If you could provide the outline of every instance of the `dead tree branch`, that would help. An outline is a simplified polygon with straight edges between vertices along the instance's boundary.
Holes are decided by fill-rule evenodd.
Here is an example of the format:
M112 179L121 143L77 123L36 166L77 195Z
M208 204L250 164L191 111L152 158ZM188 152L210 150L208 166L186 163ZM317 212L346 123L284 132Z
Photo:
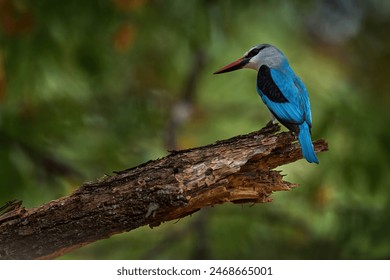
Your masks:
M270 196L274 191L289 190L296 185L283 180L283 175L273 169L281 165L296 161L302 157L299 145L293 135L288 132L279 132L279 125L270 125L259 131L225 140L206 146L174 152L164 158L148 162L136 167L115 173L116 175L93 182L83 184L80 188L71 195L57 199L35 208L16 207L0 215L0 259L21 259L54 258L82 246L118 233L132 230L145 225L156 226L163 222L184 217L204 207L227 202L240 203L261 203L271 201ZM316 152L327 151L327 143L323 140L319 140L314 143Z

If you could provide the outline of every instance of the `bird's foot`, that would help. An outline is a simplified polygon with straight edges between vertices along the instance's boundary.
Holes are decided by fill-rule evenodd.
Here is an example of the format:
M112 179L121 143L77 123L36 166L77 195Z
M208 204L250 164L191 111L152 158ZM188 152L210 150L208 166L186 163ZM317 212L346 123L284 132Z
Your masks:
M266 127L271 127L277 125L277 122L271 119L266 125Z
M296 132L292 131L290 131L291 135L295 138L293 139L297 139L298 138L298 134Z

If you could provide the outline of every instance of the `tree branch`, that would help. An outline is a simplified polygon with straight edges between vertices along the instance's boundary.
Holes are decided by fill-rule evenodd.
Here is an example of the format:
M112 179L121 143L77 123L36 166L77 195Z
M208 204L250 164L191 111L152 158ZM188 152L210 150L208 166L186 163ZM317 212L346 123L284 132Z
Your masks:
M275 167L292 162L302 158L300 147L295 138L290 132L279 132L279 125L269 125L259 131L225 140L206 146L174 152L164 158L148 162L136 167L118 172L114 175L97 181L84 184L71 195L57 199L35 208L16 207L0 216L0 259L45 259L54 258L82 246L118 233L132 230L145 225L154 227L163 222L184 217L204 207L227 202L240 203L261 203L271 201L270 196L274 191L289 190L296 185L285 181L279 171L273 171ZM318 140L314 144L316 152L327 151L327 143L323 140Z

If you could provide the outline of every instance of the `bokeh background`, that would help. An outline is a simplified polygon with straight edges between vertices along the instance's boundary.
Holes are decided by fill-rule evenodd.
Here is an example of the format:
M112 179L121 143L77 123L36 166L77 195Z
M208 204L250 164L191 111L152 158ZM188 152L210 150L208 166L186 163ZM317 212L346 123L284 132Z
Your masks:
M291 66L306 84L311 99L313 118L313 139L324 138L329 142L330 151L319 155L320 165L309 164L303 160L281 167L288 181L301 184L293 191L273 194L273 203L257 205L219 205L199 212L175 222L169 222L152 229L145 227L91 244L62 257L68 259L390 259L390 2L385 0L365 0L237 1L207 0L200 1L124 0L65 1L49 0L0 0L0 205L12 199L22 199L26 207L33 207L71 193L84 182L95 180L115 170L122 170L168 154L167 150L195 147L259 129L269 121L269 114L255 91L256 73L249 69L213 77L212 72L239 57L252 46L259 43L270 43L279 47L289 59Z

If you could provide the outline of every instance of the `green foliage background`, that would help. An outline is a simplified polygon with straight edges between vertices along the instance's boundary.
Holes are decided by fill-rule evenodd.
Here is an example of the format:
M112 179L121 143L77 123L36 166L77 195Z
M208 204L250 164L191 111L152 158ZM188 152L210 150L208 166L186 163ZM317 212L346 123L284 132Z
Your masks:
M317 167L302 160L281 168L289 181L299 183L300 187L290 192L274 194L272 203L261 205L223 205L203 210L177 222L170 222L153 229L146 227L86 246L63 257L69 259L384 259L390 258L390 132L389 125L390 81L390 4L385 1L325 1L317 0L287 1L236 1L206 0L200 1L120 0L104 1L2 0L0 4L0 205L15 198L23 200L25 206L33 207L72 192L82 183L165 155L169 146L166 140L173 137L176 149L198 146L259 129L268 122L269 115L255 91L255 72L245 70L214 77L212 72L242 55L250 46L266 42L278 46L289 59L291 66L306 84L311 98L313 118L313 139L324 138L329 142L330 151L319 155L320 163ZM175 119L177 108L187 109L183 118Z

